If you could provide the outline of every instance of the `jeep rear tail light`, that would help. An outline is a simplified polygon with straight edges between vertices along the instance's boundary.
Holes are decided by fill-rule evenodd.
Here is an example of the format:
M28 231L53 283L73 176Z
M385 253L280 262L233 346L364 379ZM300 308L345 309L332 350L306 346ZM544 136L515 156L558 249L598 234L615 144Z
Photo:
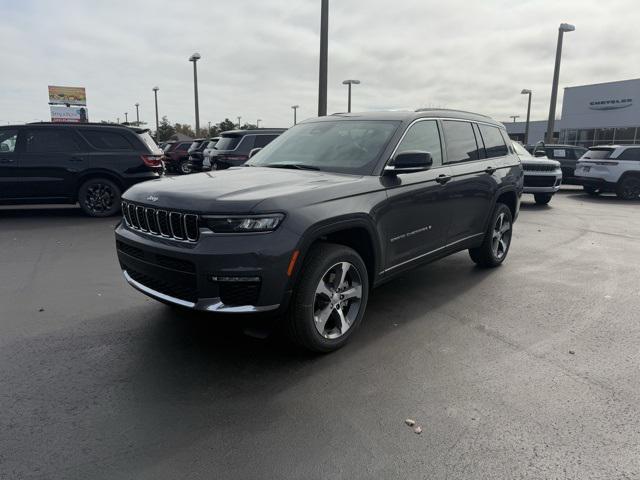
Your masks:
M141 157L145 165L151 167L160 167L162 164L162 155L141 155Z

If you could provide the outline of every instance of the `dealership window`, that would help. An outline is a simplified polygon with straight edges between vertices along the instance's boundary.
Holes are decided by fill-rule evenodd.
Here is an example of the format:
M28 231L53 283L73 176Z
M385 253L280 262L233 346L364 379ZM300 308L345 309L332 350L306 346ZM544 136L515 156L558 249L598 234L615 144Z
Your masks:
M594 144L612 143L614 136L614 128L600 128L596 129L595 133Z
M615 129L615 135L614 139L615 143L633 143L636 138L636 127L628 127L626 128L619 128Z

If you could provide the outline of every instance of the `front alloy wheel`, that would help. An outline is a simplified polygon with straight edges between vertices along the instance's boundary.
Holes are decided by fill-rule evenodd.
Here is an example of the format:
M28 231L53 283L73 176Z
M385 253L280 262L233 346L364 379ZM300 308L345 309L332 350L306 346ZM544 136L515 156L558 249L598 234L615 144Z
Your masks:
M367 269L360 255L353 249L347 246L329 243L317 243L309 250L297 276L288 312L283 320L286 334L292 342L305 349L317 352L328 352L338 349L346 343L362 321L366 307L369 287Z
M328 269L321 279L316 289L314 303L314 323L319 334L328 339L335 339L340 337L348 331L359 313L362 295L362 281L358 271L350 262L340 262Z

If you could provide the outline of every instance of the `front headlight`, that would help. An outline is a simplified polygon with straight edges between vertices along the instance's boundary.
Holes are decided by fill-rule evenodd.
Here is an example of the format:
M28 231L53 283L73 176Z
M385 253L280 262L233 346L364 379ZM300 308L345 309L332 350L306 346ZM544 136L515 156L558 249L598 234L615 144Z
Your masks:
M281 214L270 214L268 215L227 216L216 217L216 216L203 217L206 223L207 227L216 233L240 233L263 232L269 232L275 230L279 225L285 216Z

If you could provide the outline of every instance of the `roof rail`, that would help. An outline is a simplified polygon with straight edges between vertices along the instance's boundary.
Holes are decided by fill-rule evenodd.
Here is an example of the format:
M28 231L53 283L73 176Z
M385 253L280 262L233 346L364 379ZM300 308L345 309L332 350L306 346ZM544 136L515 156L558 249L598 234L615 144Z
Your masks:
M481 116L487 118L491 118L490 116L474 112L466 111L457 109L439 108L419 108L414 111L417 112L438 111L448 111L476 115Z

